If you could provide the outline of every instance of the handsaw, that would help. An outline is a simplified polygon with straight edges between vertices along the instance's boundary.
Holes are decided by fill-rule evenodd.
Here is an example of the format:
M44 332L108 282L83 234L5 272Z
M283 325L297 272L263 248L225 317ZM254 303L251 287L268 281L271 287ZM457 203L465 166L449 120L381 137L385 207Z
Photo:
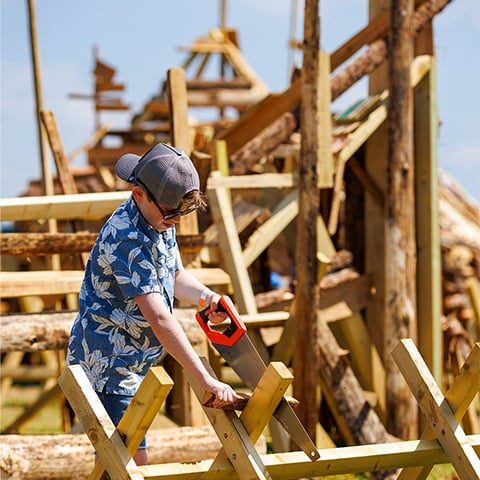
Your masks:
M208 307L196 313L196 320L204 331L214 347L247 386L253 391L267 367L246 333L247 328L237 313L230 298L226 296L221 296L216 311L223 311L230 319L230 324L222 331L212 330L207 317L213 310ZM310 460L315 461L320 458L318 450L286 398L284 396L275 411L274 416L285 429L295 443L303 450Z

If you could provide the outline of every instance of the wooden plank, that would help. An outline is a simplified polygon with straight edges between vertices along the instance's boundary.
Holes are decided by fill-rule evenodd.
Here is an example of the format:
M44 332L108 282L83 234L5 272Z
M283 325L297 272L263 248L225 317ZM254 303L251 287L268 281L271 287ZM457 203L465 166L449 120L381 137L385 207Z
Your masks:
M469 443L468 439L420 354L411 339L403 339L397 345L392 352L393 357L429 422L436 438L442 446L461 478L470 479L480 478L480 460L473 448Z
M56 165L58 177L59 178L63 193L73 194L78 193L78 191L67 157L66 157L60 135L55 117L52 111L42 110L40 113L40 117L44 125Z
M85 373L80 365L73 365L65 369L58 382L82 424L87 435L92 443L99 458L109 473L111 477L132 480L143 480L144 476L140 472L119 433L112 422L98 396L92 387Z
M85 272L82 270L63 270L59 271L30 271L0 272L0 295L4 298L9 298L33 295L48 295L74 293L79 293ZM228 286L231 282L230 278L222 268L187 268L192 275L203 283L210 286Z
M420 80L413 92L414 100L414 131L415 163L415 199L417 270L416 274L417 298L423 299L417 303L418 326L418 346L427 365L438 384L442 384L443 368L442 302L442 276L439 210L439 190L438 153L437 146L439 129L436 96L437 89L436 78L436 66L432 57L424 56L411 68L412 80ZM427 75L421 75L426 71L421 66L426 66Z
M232 189L253 189L257 188L261 189L266 188L291 188L297 185L297 182L293 173L265 173L263 174L226 176L214 175L208 179L208 188L215 188L222 187Z
M291 452L260 455L261 459L271 476L276 480L290 480L294 478L306 478L335 475L349 474L397 469L407 464L411 466L423 464L433 460L437 464L448 463L449 459L436 440L417 440L414 441L395 442L371 445L322 449L320 458L315 463L306 458L304 452ZM215 460L206 460L194 463L174 463L138 467L146 480L195 480L200 478L204 480L222 480L226 478L234 480L240 480L227 459L215 462L215 470L211 469ZM480 435L470 435L468 439L470 445L480 454Z
M96 218L101 218L112 213L119 205L129 197L131 191L119 191L115 192L86 193L66 195L53 195L7 198L0 199L0 214L3 221L17 221L40 220L53 218L57 219Z
M59 271L44 271L0 272L0 295L4 298L9 298L32 295L50 295L57 294L78 293L84 276L84 270L63 270Z
M188 109L187 92L184 69L178 67L167 70L167 96L170 114L169 116L171 141L172 145L182 150L189 156L192 150L192 135L188 117ZM183 218L181 222L177 225L177 231L181 234L196 234L199 232L198 227L198 216L197 211ZM195 255L183 259L187 265L194 261Z
M230 276L232 283L236 301L239 309L239 313L245 313L252 314L257 312L255 301L251 284L247 269L243 258L241 245L238 236L232 210L230 199L225 188L208 188L207 192L213 217L218 229L219 245L221 246L226 270ZM221 174L218 172L212 172L212 176Z
M132 456L136 453L137 449L159 411L166 398L173 386L173 382L162 367L151 367L136 392L134 398L127 408L117 427L117 430L123 438L129 452ZM105 470L104 465L98 461L88 480L100 480Z
M318 162L317 166L318 170L318 183L319 188L329 188L333 187L335 170L334 161L332 154L332 127L331 104L330 67L330 57L325 51L318 52L319 58L318 87L318 96L317 127L318 143L317 148Z
M466 413L472 402L480 390L480 343L476 343L450 388L445 395L445 399L448 403L457 420L460 422ZM435 464L431 464L420 467L404 468L399 474L397 480L425 480ZM434 438L434 432L429 424L420 438L425 439Z

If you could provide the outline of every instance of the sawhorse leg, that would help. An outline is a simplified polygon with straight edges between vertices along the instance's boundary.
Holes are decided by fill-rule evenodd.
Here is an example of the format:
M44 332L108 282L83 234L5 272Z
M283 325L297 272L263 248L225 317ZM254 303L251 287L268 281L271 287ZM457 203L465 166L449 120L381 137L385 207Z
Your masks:
M424 433L421 439L436 437L449 457L461 479L480 478L480 461L473 448L469 443L463 430L459 424L469 405L479 391L480 385L480 342L475 345L456 379L447 393L444 397L411 339L404 339L396 346L392 354L399 368L427 418L432 420L430 425ZM427 466L404 469L397 479L425 479L434 465Z
M279 403L294 378L285 365L279 362L273 362L267 368L257 385L240 417L232 410L203 407L223 446L223 450L217 455L216 462L227 457L240 478L254 478L264 480L271 480L270 475L261 460L259 455L254 446L268 423ZM195 382L190 379L192 387L201 404L204 393ZM215 470L215 460L212 465L212 469ZM206 360L202 359L206 365L210 370Z
M58 382L78 417L98 456L99 460L90 476L91 480L101 478L106 469L111 478L123 478L135 480L143 480L143 476L132 458L173 385L172 381L162 367L154 367L149 370L117 427L115 427L82 368L79 364L66 367Z

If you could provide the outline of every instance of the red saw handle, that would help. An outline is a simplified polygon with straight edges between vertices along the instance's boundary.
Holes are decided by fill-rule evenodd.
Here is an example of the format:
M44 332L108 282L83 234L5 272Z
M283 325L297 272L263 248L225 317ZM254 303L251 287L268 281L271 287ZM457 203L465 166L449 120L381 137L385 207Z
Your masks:
M225 312L231 320L230 325L222 332L213 330L209 324L208 316L213 310L209 307L206 308L196 313L196 319L200 326L204 331L212 343L228 346L233 346L246 332L246 327L245 325L238 315L230 298L226 296L222 296L217 306L217 311Z

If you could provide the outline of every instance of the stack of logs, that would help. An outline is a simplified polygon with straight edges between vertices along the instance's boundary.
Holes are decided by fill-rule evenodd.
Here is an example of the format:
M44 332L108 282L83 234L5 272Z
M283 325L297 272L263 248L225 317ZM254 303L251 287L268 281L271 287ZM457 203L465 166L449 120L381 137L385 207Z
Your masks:
M446 372L452 371L454 375L458 368L458 363L463 359L456 356L460 351L461 357L466 358L471 349L473 343L480 338L480 228L480 206L463 191L460 186L445 173L441 172L440 177L440 215L442 274L443 319L442 324L444 335L444 350L445 354L444 367Z

